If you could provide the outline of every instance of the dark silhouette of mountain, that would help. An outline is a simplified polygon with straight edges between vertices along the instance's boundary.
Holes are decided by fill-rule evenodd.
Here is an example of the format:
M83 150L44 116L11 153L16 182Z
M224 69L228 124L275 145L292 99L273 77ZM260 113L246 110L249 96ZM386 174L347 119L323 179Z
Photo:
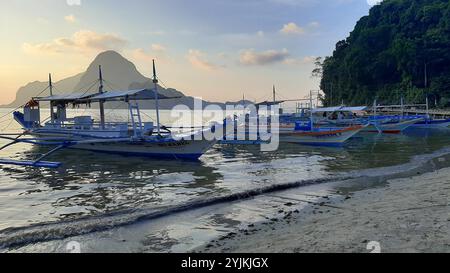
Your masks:
M139 72L134 64L115 51L107 51L101 53L95 58L81 78L80 82L76 85L75 90L83 90L89 85L98 80L99 76L99 66L102 66L102 70L103 76L106 82L105 86L105 90L111 89L122 90L127 90L132 83L143 83L149 80Z
M105 81L104 86L104 91L137 89L144 88L153 89L154 87L152 80L144 76L139 72L134 64L115 51L106 51L99 54L88 67L86 71L77 75L62 80L54 83L54 94L67 94L76 92L87 93L94 93L98 92L99 65L101 65L103 77ZM24 104L37 95L48 86L48 82L42 82L36 81L26 85L18 90L15 101L2 107L16 108ZM161 109L170 109L177 105L185 105L192 109L194 105L194 97L185 96L182 92L175 89L158 86L159 93L169 97L174 97L177 99L163 100L160 101ZM154 102L150 101L145 101L140 103L142 109L154 109ZM106 107L113 108L126 108L125 103L121 104L113 103L115 104L107 104ZM47 90L39 96L49 96L49 91ZM212 102L202 101L204 107ZM226 104L220 103L215 103L223 107Z
M28 84L22 87L20 87L16 94L16 99L11 103L2 107L16 108L24 104L29 101L32 97L37 96L40 92L45 91L39 96L48 96L49 94L48 89L44 91L48 86L48 82L35 81ZM79 83L83 73L79 74L54 83L55 89L55 94L60 93L70 93L70 90L75 90L75 86ZM65 92L59 92L59 90L65 90Z

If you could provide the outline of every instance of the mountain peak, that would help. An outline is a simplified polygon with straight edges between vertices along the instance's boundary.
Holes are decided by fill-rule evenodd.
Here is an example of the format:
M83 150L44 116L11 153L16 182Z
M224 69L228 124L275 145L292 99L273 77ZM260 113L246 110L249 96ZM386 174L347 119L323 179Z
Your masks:
M114 59L121 60L127 60L121 54L113 50L110 50L106 51L99 53L96 57L93 62L98 62L98 61Z
M55 89L55 94L63 94L75 92L90 93L94 93L98 91L98 81L99 75L98 66L101 64L103 77L105 81L105 91L122 90L145 88L153 89L153 81L140 73L137 69L135 65L119 53L115 51L110 50L99 53L90 64L85 72L73 76L54 83ZM46 87L49 83L34 81L22 87L18 90L16 100L7 106L12 107L16 107L25 103L31 98L37 95L38 92ZM184 97L183 93L174 89L167 89L159 87L160 93L169 97ZM144 102L143 107L152 108L151 102ZM164 101L160 104L164 105Z
M116 89L127 90L131 83L142 83L148 81L137 69L135 65L116 51L109 50L98 54L89 66L82 78L79 84L75 87L75 91L80 91L85 92L84 88L91 83L98 79L98 68L101 64L104 79L112 85Z

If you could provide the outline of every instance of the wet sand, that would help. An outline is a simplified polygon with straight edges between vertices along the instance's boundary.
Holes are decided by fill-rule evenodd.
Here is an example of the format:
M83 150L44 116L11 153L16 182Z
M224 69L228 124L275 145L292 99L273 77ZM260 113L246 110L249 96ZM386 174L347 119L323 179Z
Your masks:
M367 189L351 192L351 186L342 185L338 190L342 193L349 190L347 198L333 199L326 199L321 203L303 211L299 211L294 208L284 208L282 217L265 222L254 224L245 229L235 233L231 233L200 248L194 252L259 253L294 253L345 252L368 253L368 244L374 241L380 244L380 252L445 252L450 253L450 167L440 170L407 178L391 179L376 188Z

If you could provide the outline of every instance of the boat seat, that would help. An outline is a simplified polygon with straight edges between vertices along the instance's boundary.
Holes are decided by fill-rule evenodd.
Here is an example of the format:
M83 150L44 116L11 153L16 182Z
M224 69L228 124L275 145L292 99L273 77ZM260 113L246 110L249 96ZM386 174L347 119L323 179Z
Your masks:
M79 116L73 118L75 126L75 128L80 129L88 130L92 128L93 124L93 120L91 116Z

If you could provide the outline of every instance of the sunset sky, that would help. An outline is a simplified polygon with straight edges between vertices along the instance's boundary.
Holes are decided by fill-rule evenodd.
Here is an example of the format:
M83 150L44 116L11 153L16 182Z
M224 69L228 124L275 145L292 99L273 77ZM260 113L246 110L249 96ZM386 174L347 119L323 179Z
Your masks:
M157 59L160 77L165 84L191 95L214 101L240 100L244 92L249 100L266 99L274 83L284 98L299 98L307 94L309 90L318 88L318 80L310 78L314 57L330 55L336 42L347 37L359 18L367 14L374 0L290 0L120 0L13 0L0 2L0 34L2 38L0 45L0 104L6 104L12 101L18 88L29 82L37 80L44 81L50 71L57 80L83 72L98 53L112 48L136 64L140 72L147 76L151 73L151 58Z

